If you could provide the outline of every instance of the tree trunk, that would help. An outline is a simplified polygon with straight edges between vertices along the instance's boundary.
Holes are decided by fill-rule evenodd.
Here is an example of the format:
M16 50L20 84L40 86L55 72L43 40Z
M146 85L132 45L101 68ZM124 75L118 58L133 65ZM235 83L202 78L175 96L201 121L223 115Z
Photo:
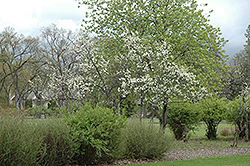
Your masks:
M145 93L141 92L140 99L140 103L141 109L140 108L140 113L139 117L140 115L139 119L140 117L140 122L142 122L142 117L146 116L142 113L144 113L144 94Z
M248 142L249 140L249 130L248 125L249 127L248 118L248 110L246 107L246 131L245 129L246 135L246 140L244 141Z
M249 133L248 129L249 131L248 126L248 109L246 104L245 95L243 98L244 107L244 111L246 116L245 115L246 119L245 117L246 122L246 126L245 130L246 140L244 141L248 142L249 140Z
M164 130L165 130L167 123L167 118L168 104L168 99L166 99L166 101L164 103L162 114L162 120L161 129Z
M21 109L20 108L20 101L19 103L20 99L19 101L20 96L19 98L18 85L17 78L16 74L17 76L16 72L15 75L13 77L14 86L15 90L14 89L15 93L15 105L17 110Z
M141 98L141 103L139 104L141 104L140 117L140 122L142 122L142 118L143 108L143 99L142 94L140 98Z

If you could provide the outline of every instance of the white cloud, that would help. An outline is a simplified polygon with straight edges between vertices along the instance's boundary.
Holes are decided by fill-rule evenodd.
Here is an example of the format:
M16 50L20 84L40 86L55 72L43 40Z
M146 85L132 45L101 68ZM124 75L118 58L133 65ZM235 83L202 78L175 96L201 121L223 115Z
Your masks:
M78 4L76 0L9 0L0 0L0 33L5 27L9 26L14 27L18 33L22 33L26 35L38 35L40 32L40 28L47 26L53 23L58 25L61 27L74 30L75 28L79 28L83 21L81 21L85 14L86 8L82 7L77 9ZM214 27L220 27L225 38L230 40L230 43L225 47L228 54L233 55L241 49L243 44L245 44L245 39L244 35L247 25L250 24L250 10L248 9L250 5L250 1L248 0L234 1L236 0L197 0L199 4L209 3L207 7L203 7L206 13L211 10L214 10L210 17L211 23Z
M74 0L43 0L39 1L31 0L15 0L7 1L9 0L4 0L0 2L0 31L2 31L5 27L10 26L15 28L17 32L22 33L26 35L34 35L40 33L39 28L47 26L53 23L58 24L62 27L68 29L74 29L79 28L82 22L81 21L84 15L84 8L78 8L78 3Z
M231 0L197 0L199 4L203 4L207 3L209 5L205 7L201 7L203 8L205 13L208 13L208 11L213 10L212 14L211 12L210 23L215 27L220 27L221 31L222 31L222 35L225 39L229 40L229 42L225 47L226 53L232 56L239 52L242 48L243 50L243 44L244 46L246 40L244 36L247 27L250 23L250 9L249 11L250 1L248 0L243 0L239 1Z
M82 27L78 25L72 20L60 20L58 24L57 25L57 26L65 29L69 29L73 31L77 30L75 29L79 29Z

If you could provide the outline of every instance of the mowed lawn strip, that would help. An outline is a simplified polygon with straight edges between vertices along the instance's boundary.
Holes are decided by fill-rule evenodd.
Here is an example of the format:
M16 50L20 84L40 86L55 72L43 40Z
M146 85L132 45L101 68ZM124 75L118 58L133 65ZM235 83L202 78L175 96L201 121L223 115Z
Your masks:
M178 161L162 162L156 163L138 164L132 164L131 166L141 165L150 166L249 166L250 164L250 155L241 155L239 156L235 156L217 157L210 158L198 159L186 160Z

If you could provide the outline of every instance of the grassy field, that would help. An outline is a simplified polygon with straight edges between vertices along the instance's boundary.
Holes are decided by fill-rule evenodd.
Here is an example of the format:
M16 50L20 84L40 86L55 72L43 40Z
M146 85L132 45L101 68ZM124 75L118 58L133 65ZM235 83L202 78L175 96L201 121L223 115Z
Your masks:
M218 137L218 139L225 139L232 138L233 136L234 130L235 132L234 126L235 125L222 123L218 125L217 133ZM197 130L196 130L193 132L191 132L191 138L193 139L197 139L197 138L201 139L205 139L207 137L205 136L206 130L206 125L204 124L200 124L200 126L198 126ZM225 136L221 135L221 134L223 130L225 131L226 129L229 133L228 134L228 136Z
M224 121L218 125L218 129L217 132L218 137L216 138L221 139L231 139L233 138L233 134L235 130L234 127L234 125L230 124L228 124ZM206 135L205 137L206 131L206 125L203 123L196 127L198 128L194 131L192 131L188 134L190 134L190 139L206 139ZM228 136L222 136L221 133L222 130L228 130ZM158 119L154 119L154 123L155 125L159 125L159 121ZM165 130L171 134L173 134L169 128L168 128ZM150 119L143 119L144 121L149 122L150 122Z
M224 157L206 158L202 159L184 160L180 161L164 162L155 163L139 164L132 164L131 166L141 165L150 166L249 166L250 164L250 155L242 155L240 156L230 156Z

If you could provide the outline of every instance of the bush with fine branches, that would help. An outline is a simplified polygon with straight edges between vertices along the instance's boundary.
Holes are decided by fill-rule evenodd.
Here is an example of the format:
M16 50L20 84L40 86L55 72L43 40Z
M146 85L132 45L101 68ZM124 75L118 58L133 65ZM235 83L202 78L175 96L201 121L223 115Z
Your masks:
M160 130L159 126L153 125L155 124L150 124L145 122L141 122L137 119L131 119L130 121L129 119L127 126L123 129L122 138L122 142L120 146L121 155L122 158L137 159L152 159L159 158L163 157L164 153L168 151L170 148L172 143L173 143L170 136L166 133Z

